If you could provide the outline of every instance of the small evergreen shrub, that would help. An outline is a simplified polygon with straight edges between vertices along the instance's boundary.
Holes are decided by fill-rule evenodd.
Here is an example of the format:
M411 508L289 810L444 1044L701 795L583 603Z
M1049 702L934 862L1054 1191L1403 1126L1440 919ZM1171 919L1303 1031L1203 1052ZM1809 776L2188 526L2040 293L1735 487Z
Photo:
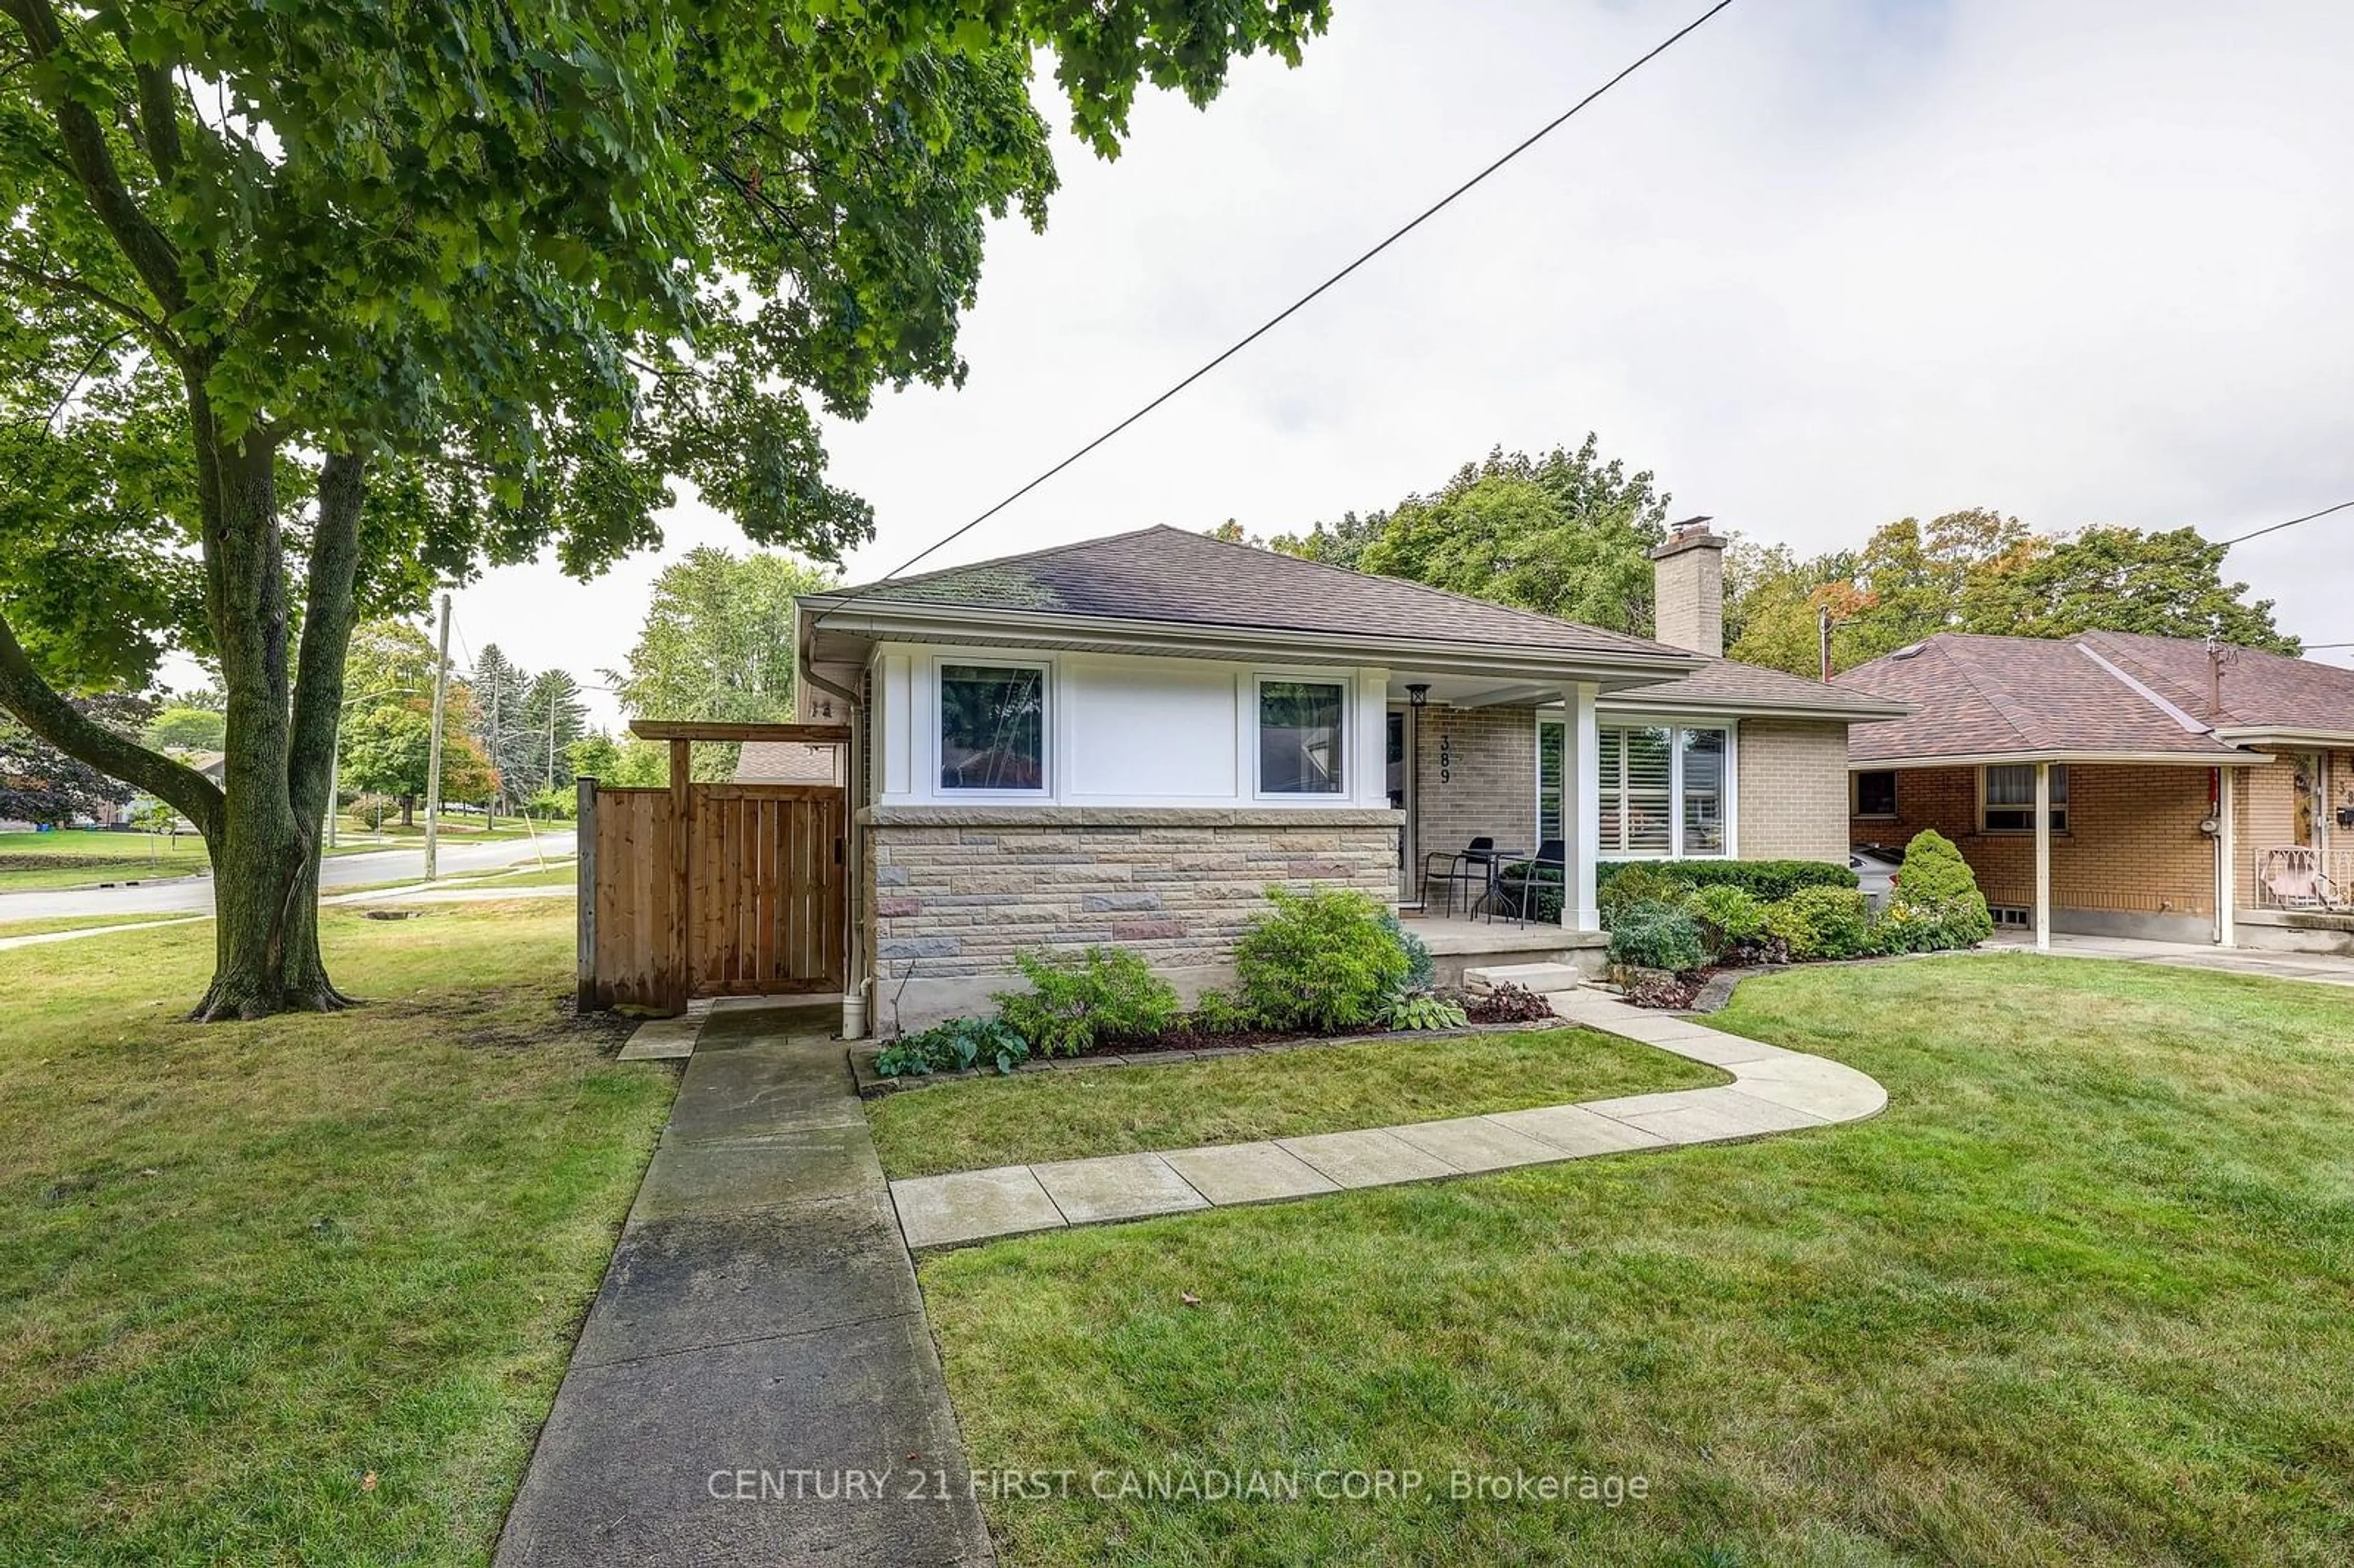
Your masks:
M1679 972L1698 969L1706 959L1700 923L1678 904L1647 902L1625 905L1611 930L1610 959L1619 964Z
M1000 1019L959 1018L897 1037L878 1052L875 1070L883 1076L928 1075L938 1072L961 1072L987 1064L1004 1075L1031 1054L1029 1043L1013 1027Z
M1416 934L1407 929L1393 911L1384 910L1380 916L1384 927L1400 946L1406 958L1407 970L1404 990L1410 992L1426 991L1432 988L1437 980L1435 960L1428 948Z
M1697 888L1685 899L1684 907L1701 926L1704 947L1713 958L1753 945L1766 934L1765 906L1746 889L1728 883Z
M1183 1012L1174 988L1152 972L1140 954L1124 948L1089 947L1075 957L1037 950L1017 953L1013 960L1032 990L992 993L1002 1019L1044 1055L1076 1054L1107 1039L1150 1037L1168 1032Z
M1766 906L1764 912L1765 934L1786 944L1791 960L1803 961L1853 958L1872 950L1864 895L1855 889L1817 885L1803 888Z
M1383 907L1366 894L1335 887L1299 895L1271 886L1266 891L1273 910L1256 918L1236 947L1237 994L1242 1006L1266 1028L1334 1032L1364 1027L1380 1020L1390 1000L1405 983L1409 967L1408 953L1382 924Z
M1400 996L1390 1003L1384 1021L1392 1029L1421 1032L1463 1028L1469 1022L1468 1013L1460 1004L1434 995L1419 993Z
M1908 843L1891 903L1890 922L1916 936L1916 944L1897 950L1972 947L1992 936L1993 921L1971 868L1954 842L1933 830L1925 830Z

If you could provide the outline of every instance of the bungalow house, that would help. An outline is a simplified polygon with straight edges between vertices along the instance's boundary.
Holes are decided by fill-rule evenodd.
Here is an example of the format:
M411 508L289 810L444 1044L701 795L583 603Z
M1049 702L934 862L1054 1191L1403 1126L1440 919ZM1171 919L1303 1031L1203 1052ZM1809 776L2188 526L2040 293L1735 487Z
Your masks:
M1659 638L1634 637L1166 527L800 599L796 639L805 690L840 701L849 715L849 987L885 1033L982 1008L1022 948L1114 942L1139 948L1187 992L1231 978L1232 946L1272 884L1351 886L1415 910L1425 879L1478 836L1520 856L1558 840L1565 891L1557 927L1425 920L1447 968L1494 954L1598 964L1596 867L1606 859L1691 857L1846 859L1847 726L1903 714L1903 705L1723 659L1720 536L1691 527L1658 552Z
M1859 846L1900 845L1923 828L1935 828L1960 846L2001 923L2050 931L2325 950L2354 948L2354 673L2283 655L2150 636L2091 631L2065 641L1941 634L1838 676L1835 686L1907 704L1911 715L1850 730L1850 839Z

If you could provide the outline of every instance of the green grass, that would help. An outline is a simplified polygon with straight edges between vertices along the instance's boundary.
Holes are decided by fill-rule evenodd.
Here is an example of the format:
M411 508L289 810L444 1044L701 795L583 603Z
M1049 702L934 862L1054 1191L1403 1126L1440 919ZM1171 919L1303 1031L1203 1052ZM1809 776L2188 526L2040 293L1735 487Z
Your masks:
M1067 1563L1808 1564L2346 1563L2354 1540L2354 995L2313 986L2126 964L1993 956L1794 972L1744 984L1721 1026L1856 1065L1888 1086L1891 1107L1875 1120L1768 1139L1006 1241L927 1259L920 1273L973 1466L1077 1470L1069 1498L984 1502L1007 1568ZM1433 1488L1407 1501L1202 1502L1094 1498L1090 1472L1132 1466L1288 1471L1420 1469ZM1643 1503L1455 1500L1447 1489L1456 1470L1639 1474L1651 1489Z
M210 918L210 915L200 912L162 912L157 913L68 916L15 921L0 921L0 939L18 937L144 924L164 921Z
M68 888L106 882L172 878L202 874L209 865L201 838L185 833L176 839L146 833L69 830L48 832L0 833L0 892Z
M1391 1040L1220 1057L1190 1063L954 1080L868 1102L868 1116L885 1171L896 1178L1040 1160L1307 1135L1729 1082L1727 1075L1642 1044L1585 1031L1569 1029Z
M0 1156L0 1561L288 1563L483 1562L671 1100L673 1073L610 1060L625 1028L568 1019L573 916L558 902L431 907L419 920L383 925L330 910L323 927L336 980L370 1004L351 1013L196 1027L178 1019L202 989L213 939L206 925L110 938L105 967L91 973L74 944L0 953L0 1092L10 1130Z

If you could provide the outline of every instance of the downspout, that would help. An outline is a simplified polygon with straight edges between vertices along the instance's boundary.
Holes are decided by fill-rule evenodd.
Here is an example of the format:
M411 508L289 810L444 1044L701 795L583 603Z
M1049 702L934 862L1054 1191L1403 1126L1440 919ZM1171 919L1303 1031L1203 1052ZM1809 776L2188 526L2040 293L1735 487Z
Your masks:
M866 739L864 708L857 693L835 683L817 673L804 638L796 652L800 678L815 689L845 704L850 740L843 749L845 816L846 943L843 1030L844 1039L864 1038L869 1027L872 979L864 945L864 830L858 820L861 793L869 772L864 753Z

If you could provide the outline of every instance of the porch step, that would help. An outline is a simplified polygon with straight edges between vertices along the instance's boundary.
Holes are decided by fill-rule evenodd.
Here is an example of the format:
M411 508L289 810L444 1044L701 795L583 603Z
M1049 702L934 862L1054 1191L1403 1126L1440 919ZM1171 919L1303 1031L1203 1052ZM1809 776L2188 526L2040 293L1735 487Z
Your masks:
M1586 982L1586 976L1573 965L1559 963L1527 963L1466 968L1463 974L1464 989L1475 995L1486 995L1503 984L1514 984L1539 994L1581 989Z

